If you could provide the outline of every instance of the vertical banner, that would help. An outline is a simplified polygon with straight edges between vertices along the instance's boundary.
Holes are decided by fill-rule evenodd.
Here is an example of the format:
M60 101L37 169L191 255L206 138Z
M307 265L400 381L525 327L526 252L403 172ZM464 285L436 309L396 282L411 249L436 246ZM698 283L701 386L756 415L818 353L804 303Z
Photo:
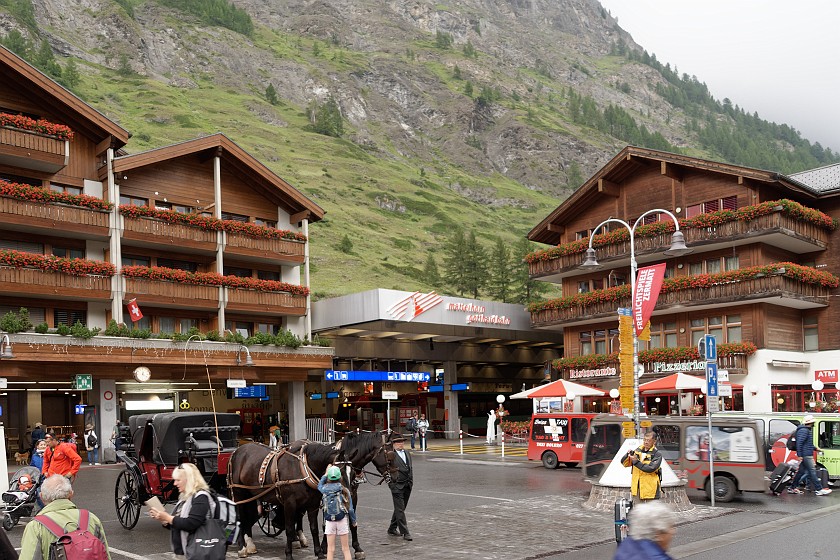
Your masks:
M127 304L128 311L132 322L136 322L142 319L143 315L140 309L138 304L136 302L136 298L130 300Z
M634 408L634 380L633 345L632 330L633 326L631 312L629 308L618 308L619 328L619 345L620 382L619 390L620 396L620 407L625 410L631 413Z
M636 292L633 295L633 325L638 336L641 333L648 322L655 307L664 278L666 266L663 262L662 264L655 265L639 269L635 288Z

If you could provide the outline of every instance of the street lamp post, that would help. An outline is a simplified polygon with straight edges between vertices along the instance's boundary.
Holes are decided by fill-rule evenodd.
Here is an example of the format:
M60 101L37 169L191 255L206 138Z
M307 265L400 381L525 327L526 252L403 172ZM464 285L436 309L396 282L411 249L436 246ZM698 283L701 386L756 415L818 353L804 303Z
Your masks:
M609 223L616 223L626 228L629 234L631 279L631 307L635 296L636 288L637 264L635 256L635 230L643 221L646 216L657 213L666 215L675 223L675 230L672 236L670 248L663 253L668 256L679 256L691 253L693 249L686 247L683 233L679 230L679 222L676 216L667 210L661 209L652 209L638 217L632 226L623 220L615 218L610 218L602 222L594 229L589 241L589 246L585 254L585 259L579 268L587 270L596 270L602 267L596 259L596 252L592 245L595 234L604 226ZM640 431L640 405L639 384L640 368L638 360L638 340L634 326L632 330L633 384L634 403L633 414L633 420L637 436Z

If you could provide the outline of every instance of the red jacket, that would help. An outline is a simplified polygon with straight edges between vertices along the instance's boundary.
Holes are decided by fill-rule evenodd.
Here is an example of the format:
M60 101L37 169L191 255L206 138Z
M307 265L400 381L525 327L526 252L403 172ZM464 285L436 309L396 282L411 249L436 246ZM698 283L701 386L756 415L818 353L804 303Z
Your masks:
M61 442L54 448L48 447L45 452L42 469L42 474L48 477L55 474L76 476L79 470L82 460L74 445L66 442Z

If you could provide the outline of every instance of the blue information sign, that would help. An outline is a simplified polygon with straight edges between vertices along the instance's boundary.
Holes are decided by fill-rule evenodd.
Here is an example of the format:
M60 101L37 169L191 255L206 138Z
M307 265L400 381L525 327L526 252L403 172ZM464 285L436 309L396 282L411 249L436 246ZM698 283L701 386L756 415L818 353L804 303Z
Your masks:
M718 378L717 363L711 362L707 362L706 367L706 375L708 387L707 388L707 396L710 397L715 398L719 396L718 387Z
M717 361L716 337L712 335L704 335L705 351L705 361Z
M373 382L430 382L430 372L384 371L337 370L326 370L325 375L325 379L329 381L350 381Z

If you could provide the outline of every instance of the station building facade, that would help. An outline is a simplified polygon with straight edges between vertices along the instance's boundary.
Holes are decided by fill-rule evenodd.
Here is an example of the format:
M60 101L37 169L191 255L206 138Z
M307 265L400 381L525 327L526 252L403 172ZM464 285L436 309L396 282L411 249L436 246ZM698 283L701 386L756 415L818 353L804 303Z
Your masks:
M24 308L37 330L3 333L0 378L6 379L0 402L8 439L14 440L37 421L71 431L83 427L74 405L87 403L106 447L112 426L134 391L138 400L175 400L174 405L187 410L192 396L210 406L211 386L220 411L250 405L258 412L264 404L226 400L226 379L235 378L270 386L275 409L288 413L292 435L303 437L303 385L311 369L330 368L332 349L313 346L245 346L230 337L289 331L301 339L311 338L309 282L309 224L321 220L325 211L221 133L140 153L128 154L129 132L1 46L0 65L4 78L0 86L0 316ZM127 324L147 333L175 333L179 339L104 336L109 325ZM76 375L93 383L89 391L77 389ZM217 332L221 341L202 340L205 334ZM91 339L89 329L102 329Z
M634 249L639 268L656 263L666 263L665 281L651 320L649 342L640 342L639 358L644 368L641 383L678 372L702 375L705 367L696 350L697 343L706 333L716 337L719 349L718 368L727 371L736 390L723 404L726 409L753 411L836 410L840 364L840 306L836 301L839 269L837 220L840 216L840 164L786 176L778 173L641 148L626 147L529 232L530 240L551 246L528 255L530 277L562 285L563 298L530 307L533 327L563 332L565 357L555 362L562 377L608 389L619 385L617 307L630 307L630 237L626 227L611 225L594 233L593 228L608 218L620 218L632 226L637 218L654 209L664 209L678 217L690 255L667 257L674 222L664 213L649 213L635 229ZM701 393L678 394L642 394L643 409L650 414L698 412L705 409ZM579 268L591 240L602 268L594 273Z
M376 289L318 301L313 303L313 331L330 339L335 349L332 370L339 375L327 380L324 375L307 383L307 392L320 398L310 401L307 412L337 418L339 427L371 429L397 426L412 409L426 413L436 434L455 439L461 429L470 434L484 433L489 410L498 407L497 398L505 397L504 406L516 417L529 418L532 408L530 400L510 401L510 395L542 383L547 379L552 361L562 356L563 333L532 329L527 309L520 305L445 296L437 294L384 289ZM388 406L382 395L384 390L396 392L397 398L392 401L390 422L385 420ZM376 377L389 372L393 381L359 382L363 376ZM410 374L428 374L430 381L426 384ZM346 380L338 378L344 372Z

